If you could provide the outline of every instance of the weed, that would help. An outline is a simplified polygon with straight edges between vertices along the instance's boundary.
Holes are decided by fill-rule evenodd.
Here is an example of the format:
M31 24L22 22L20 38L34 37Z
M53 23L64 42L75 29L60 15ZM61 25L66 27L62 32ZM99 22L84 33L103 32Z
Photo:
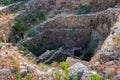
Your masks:
M61 76L60 72L58 71L56 71L55 74L56 79L59 80Z
M18 72L20 71L16 72L17 80L22 80L22 77L20 72Z
M65 72L65 80L69 80L69 72L68 67L69 69L69 64L65 62L63 62L61 63L62 67L62 68Z
M75 79L73 80L79 80L78 75L79 74L75 74L73 78Z
M115 37L115 41L116 43L120 43L120 36L116 36L118 37Z
M32 80L32 75L29 68L28 70L27 68L27 76L28 80Z
M20 66L19 62L20 63L16 58L14 58L12 64L13 68L18 71Z
M40 69L43 71L47 71L48 70L50 66L46 65L48 64L43 63L39 63Z
M103 77L98 74L92 74L89 78L89 80L103 80Z
M69 64L65 62L62 62L61 65L63 70L67 73L69 72L68 67L69 69Z
M60 71L57 71L53 74L54 80L69 80L69 75L65 73L61 73Z

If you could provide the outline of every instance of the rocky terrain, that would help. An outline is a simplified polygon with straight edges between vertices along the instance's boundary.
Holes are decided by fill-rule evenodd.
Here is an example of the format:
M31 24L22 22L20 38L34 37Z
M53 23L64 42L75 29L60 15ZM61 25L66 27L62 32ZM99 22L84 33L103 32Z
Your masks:
M0 80L120 80L120 22L120 0L0 0Z

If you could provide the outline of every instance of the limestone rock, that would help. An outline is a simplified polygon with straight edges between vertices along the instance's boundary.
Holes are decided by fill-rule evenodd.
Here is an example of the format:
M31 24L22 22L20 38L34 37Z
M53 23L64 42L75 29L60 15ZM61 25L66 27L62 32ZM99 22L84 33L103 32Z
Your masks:
M88 80L90 75L93 74L95 74L95 71L93 71L86 66L81 63L77 63L75 64L70 67L69 66L70 74L71 78L72 77L76 74L78 74L79 80L82 80L80 79L84 80Z

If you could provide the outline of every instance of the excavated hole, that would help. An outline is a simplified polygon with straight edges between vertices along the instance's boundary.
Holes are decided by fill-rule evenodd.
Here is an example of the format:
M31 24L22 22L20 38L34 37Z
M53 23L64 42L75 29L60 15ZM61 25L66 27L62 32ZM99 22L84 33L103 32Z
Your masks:
M70 15L66 16L59 16L47 21L38 27L34 28L40 32L30 40L29 40L25 43L23 43L27 48L28 49L37 57L42 55L42 54L48 50L56 50L58 48L63 47L65 53L71 56L72 57L76 58L76 57L83 60L87 61L91 60L92 57L98 48L99 45L99 50L101 45L100 42L103 42L109 34L110 33L110 29L116 21L116 18L117 12L112 9L107 9L109 10L104 11L94 14L85 15L81 16ZM73 50L77 48L82 48L79 50ZM110 17L112 16L113 18ZM57 57L60 58L62 57ZM107 15L108 14L110 15Z
M94 20L90 20L91 19L85 16L86 17L81 17L81 19L80 20L78 16L78 20L79 21L75 21L75 23L83 23L81 24L74 24L74 20L72 25L70 21L67 25L69 26L65 26L65 22L73 20L77 17L68 17L64 20L62 21L61 22L62 18L58 18L54 20L51 22L46 23L41 29L39 26L37 30L40 30L40 33L36 36L32 38L33 39L27 41L27 42L22 45L27 46L27 50L28 49L37 57L41 56L44 53L48 50L56 50L56 52L58 48L63 47L65 53L72 57L80 59L87 61L91 60L91 59L93 56L95 51L99 44L99 41L101 41L101 39L99 39L101 35L105 37L104 38L104 39L108 36L104 36L104 34L100 34L99 30L96 30L90 29L90 27L91 23L95 23L96 22L89 22ZM105 34L109 34L109 31L105 31ZM94 37L92 36L96 34L96 36ZM62 57L57 57L60 58L62 59ZM94 33L94 30L96 31ZM56 25L55 27L53 26ZM88 18L89 20L87 20ZM94 21L96 21L95 19ZM95 24L91 24L93 25ZM61 61L60 59L59 61ZM71 51L68 51L69 50Z
M43 32L44 33L40 35L35 38L34 38L27 43L28 44L30 45L27 47L36 57L40 56L48 50L56 50L57 52L58 48L63 47L64 51L65 49L66 54L67 54L72 57L82 59L88 61L90 60L92 56L89 56L92 55L94 52L94 50L90 53L93 53L89 55L89 54L85 54L85 52L87 53L89 48L88 47L88 46L91 41L91 30L85 30L87 29L80 30L82 29L78 30L80 29L72 30L66 30L62 29L64 30L50 30ZM63 56L59 56L60 59L63 59L61 60L56 59L58 60L56 61L62 61L66 60L67 56L66 58L63 54ZM80 49L72 50L76 48L81 48L80 47L82 48ZM67 52L68 49L69 49L71 50ZM79 58L82 56L83 56L83 58ZM25 46L26 46L25 42L24 45ZM95 50L96 47L98 46L94 47ZM38 38L39 36L39 40ZM34 43L31 43L32 42Z

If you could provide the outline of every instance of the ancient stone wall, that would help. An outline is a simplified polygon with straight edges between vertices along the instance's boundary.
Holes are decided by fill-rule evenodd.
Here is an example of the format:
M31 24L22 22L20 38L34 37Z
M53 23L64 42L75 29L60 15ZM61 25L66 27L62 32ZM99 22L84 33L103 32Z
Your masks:
M110 29L116 21L117 19L118 14L119 16L119 9L111 9L113 8L100 12L93 14L83 15L79 16L73 15L61 15L56 17L52 19L50 19L43 23L39 25L38 24L36 28L40 31L42 31L52 29L79 29L77 28L82 29L94 29L98 31L101 35L104 35L102 36L108 35L108 34L110 31Z
M119 0L56 0L56 5L58 9L60 8L64 8L62 7L66 8L64 7L74 10L79 9L83 6L86 5L91 6L91 12L95 12L99 11L104 10L110 7L114 7L117 3Z

